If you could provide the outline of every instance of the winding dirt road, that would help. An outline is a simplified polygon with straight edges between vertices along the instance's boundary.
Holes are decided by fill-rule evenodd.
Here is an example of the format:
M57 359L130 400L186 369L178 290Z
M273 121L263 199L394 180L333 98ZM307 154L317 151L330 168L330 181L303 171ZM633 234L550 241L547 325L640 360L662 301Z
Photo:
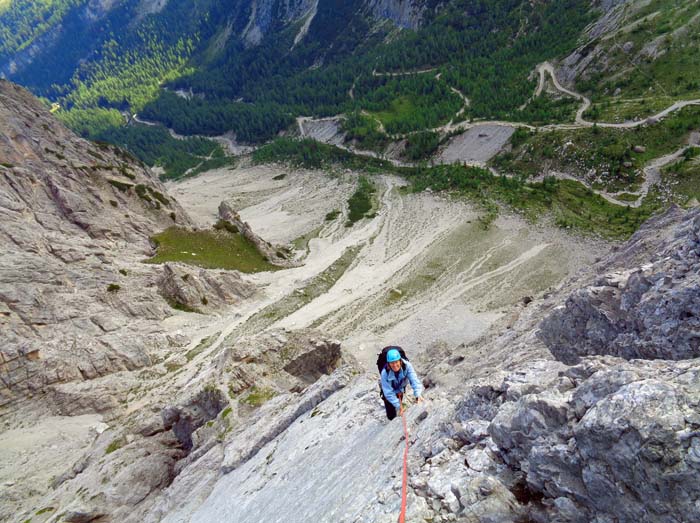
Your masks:
M660 120L672 113L685 107L693 105L700 105L700 99L684 100L675 102L667 108L652 116L642 119L617 123L593 122L584 119L583 114L591 107L591 100L579 93L568 89L562 86L558 80L553 65L547 61L537 66L537 71L539 75L539 81L535 96L540 96L546 80L545 74L549 74L555 88L562 93L581 101L581 105L578 110L575 119L576 125L582 127L591 127L595 125L599 127L627 129L633 128ZM546 127L550 129L565 128L573 128L569 125L564 124L558 125L554 124Z

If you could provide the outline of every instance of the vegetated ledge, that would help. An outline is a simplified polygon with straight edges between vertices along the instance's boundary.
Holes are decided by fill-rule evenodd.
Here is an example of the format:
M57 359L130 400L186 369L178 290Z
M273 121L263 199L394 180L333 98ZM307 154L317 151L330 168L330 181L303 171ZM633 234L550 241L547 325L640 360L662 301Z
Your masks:
M239 233L233 233L224 228L208 230L202 229L189 229L175 226L169 228L162 232L151 237L151 241L156 245L157 251L155 256L144 261L145 263L158 264L169 262L179 262L208 269L218 269L235 270L246 273L262 272L282 269L278 266L273 264L247 239Z

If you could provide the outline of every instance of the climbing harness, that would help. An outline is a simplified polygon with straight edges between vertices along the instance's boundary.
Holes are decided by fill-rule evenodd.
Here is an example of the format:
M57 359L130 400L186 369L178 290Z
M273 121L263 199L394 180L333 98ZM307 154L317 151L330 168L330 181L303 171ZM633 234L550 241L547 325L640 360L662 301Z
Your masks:
M407 464L409 445L409 438L404 410L401 408L401 414L404 432L405 442L405 446L403 460L402 490L401 511L398 519L398 523L405 523L406 508L407 500Z

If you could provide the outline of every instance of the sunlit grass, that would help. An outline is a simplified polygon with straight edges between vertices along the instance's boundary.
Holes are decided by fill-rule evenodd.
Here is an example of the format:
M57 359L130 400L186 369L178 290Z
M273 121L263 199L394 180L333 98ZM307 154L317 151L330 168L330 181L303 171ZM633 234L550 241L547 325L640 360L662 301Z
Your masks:
M155 256L147 260L146 263L180 262L205 268L236 270L247 273L275 270L279 267L272 264L256 249L254 245L240 234L233 234L224 230L192 230L176 227L172 227L151 238L157 245L157 252Z

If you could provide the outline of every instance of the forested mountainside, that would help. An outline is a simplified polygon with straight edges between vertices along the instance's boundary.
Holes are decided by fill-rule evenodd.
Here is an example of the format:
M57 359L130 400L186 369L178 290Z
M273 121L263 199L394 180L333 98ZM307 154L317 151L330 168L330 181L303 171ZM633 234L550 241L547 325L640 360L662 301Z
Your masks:
M3 2L0 8L0 72L54 103L55 115L82 136L119 144L148 164L163 167L163 177L176 177L231 163L225 151L264 144L282 135L300 135L394 160L394 166L413 167L419 162L450 163L457 161L491 170L469 178L472 185L495 174L520 181L519 195L504 198L507 205L528 200L533 192L521 184L546 182L550 177L581 182L574 192L548 185L567 208L584 209L574 218L555 213L561 225L599 229L595 222L621 221L627 235L652 213L672 201L685 205L700 197L696 188L698 110L698 99L700 5L696 1L580 0L529 2L522 0L138 0L102 1L70 0L37 4L23 1ZM493 121L499 138L478 155L459 145L491 136L472 127ZM324 132L306 132L303 121L325 117ZM601 201L580 204L595 192ZM464 175L449 177L453 188ZM655 190L658 180L667 180L665 188ZM431 171L433 182L444 175Z
M0 72L44 98L0 78L0 349L0 521L158 523L191 521L393 523L403 507L410 522L700 522L700 359L700 92L697 87L699 0L6 0L0 0ZM405 346L425 387L425 403L406 405L406 417L387 421L377 389L376 352L388 343Z
M406 132L445 123L463 102L453 89L468 93L470 104L465 117L514 117L535 86L526 79L537 62L571 51L582 29L595 16L588 1L576 0L532 4L521 0L471 1L307 1L288 2L233 0L197 0L94 2L75 0L37 4L19 1L6 3L0 16L0 29L3 33L0 61L3 75L60 104L66 121L92 135L105 137L121 121L116 112L125 109L165 123L181 133L214 135L233 130L241 141L252 142L269 139L300 115L329 115L361 109L382 115L388 132ZM442 82L426 76L399 78L379 73L441 67L444 71ZM189 97L176 96L176 89L194 94Z

